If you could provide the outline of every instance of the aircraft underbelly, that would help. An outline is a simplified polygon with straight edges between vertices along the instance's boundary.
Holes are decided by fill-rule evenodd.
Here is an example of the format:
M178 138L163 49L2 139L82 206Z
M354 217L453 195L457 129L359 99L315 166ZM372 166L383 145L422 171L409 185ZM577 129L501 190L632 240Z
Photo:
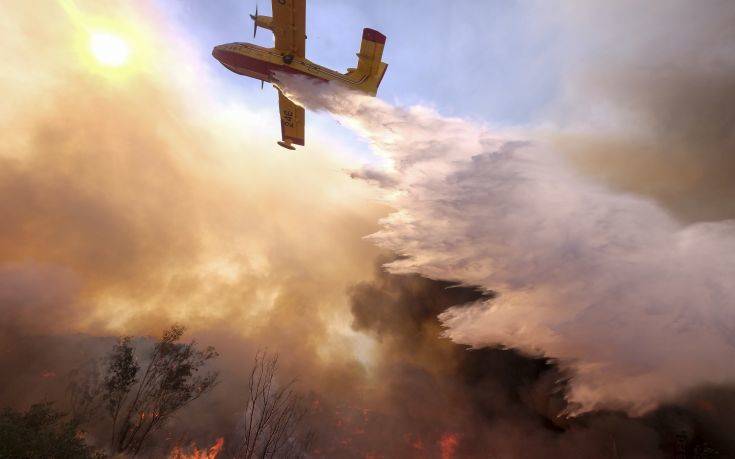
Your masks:
M261 59L238 53L230 52L222 59L226 68L238 74L270 82L274 80L273 75L279 72L304 75L311 78L322 79L310 74L289 66L275 63L270 60Z
M291 66L281 63L282 56L264 48L263 50L253 51L253 56L241 52L225 50L218 51L215 57L228 69L238 74L273 83L273 75L279 72L302 75L314 80L323 82L330 81L336 81L349 86L359 86L363 81L346 75L335 72L317 65L307 60L296 60Z

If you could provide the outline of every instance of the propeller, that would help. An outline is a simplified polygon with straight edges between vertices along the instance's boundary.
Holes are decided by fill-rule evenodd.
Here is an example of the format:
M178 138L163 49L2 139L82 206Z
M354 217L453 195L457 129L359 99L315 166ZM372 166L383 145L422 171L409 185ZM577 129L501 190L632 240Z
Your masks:
M253 38L255 38L257 33L258 25L257 21L258 19L259 14L258 13L258 4L256 3L255 15L250 14L251 19L254 21L254 25Z

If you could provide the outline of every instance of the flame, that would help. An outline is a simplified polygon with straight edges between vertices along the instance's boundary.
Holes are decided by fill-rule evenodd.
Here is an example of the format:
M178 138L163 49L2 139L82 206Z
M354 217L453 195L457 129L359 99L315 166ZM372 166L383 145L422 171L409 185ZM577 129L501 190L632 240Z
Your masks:
M457 434L449 433L444 433L439 442L441 453L441 459L451 459L455 457L456 451L459 444L459 438Z
M221 437L217 439L215 443L211 447L206 450L199 450L196 445L192 445L193 452L187 453L180 447L175 447L171 452L168 459L216 459L223 448L224 442L224 438Z
M426 449L423 442L419 435L405 434L404 439L411 447L413 449L422 452Z
M159 412L156 411L148 412L141 411L137 414L139 414L139 418L141 422L145 420L147 418L155 418L159 417Z
M700 400L696 400L695 405L700 410L712 413L716 411L716 409L715 405L711 402L707 400L703 399L698 399Z

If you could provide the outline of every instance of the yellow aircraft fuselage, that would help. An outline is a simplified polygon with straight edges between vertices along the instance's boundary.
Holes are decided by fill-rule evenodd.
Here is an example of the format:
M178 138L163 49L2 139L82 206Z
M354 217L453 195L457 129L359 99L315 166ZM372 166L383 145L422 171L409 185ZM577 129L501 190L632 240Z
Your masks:
M365 72L358 68L349 70L344 74L316 64L307 59L285 55L274 48L268 48L248 43L238 42L216 46L211 54L227 68L235 73L270 83L277 83L275 76L277 72L302 75L315 80L324 82L335 81L354 89L375 95L385 73L387 65L378 61L381 66L376 73L372 74ZM374 31L367 29L365 33L379 34L377 38L385 43L385 37Z

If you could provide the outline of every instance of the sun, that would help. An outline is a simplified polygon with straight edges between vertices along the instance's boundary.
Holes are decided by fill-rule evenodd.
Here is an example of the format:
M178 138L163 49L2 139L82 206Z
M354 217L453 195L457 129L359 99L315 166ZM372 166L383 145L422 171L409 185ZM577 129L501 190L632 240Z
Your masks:
M91 33L89 45L90 50L95 59L102 65L110 67L118 67L122 66L127 62L130 55L130 47L126 41L120 36L108 33L99 32Z

